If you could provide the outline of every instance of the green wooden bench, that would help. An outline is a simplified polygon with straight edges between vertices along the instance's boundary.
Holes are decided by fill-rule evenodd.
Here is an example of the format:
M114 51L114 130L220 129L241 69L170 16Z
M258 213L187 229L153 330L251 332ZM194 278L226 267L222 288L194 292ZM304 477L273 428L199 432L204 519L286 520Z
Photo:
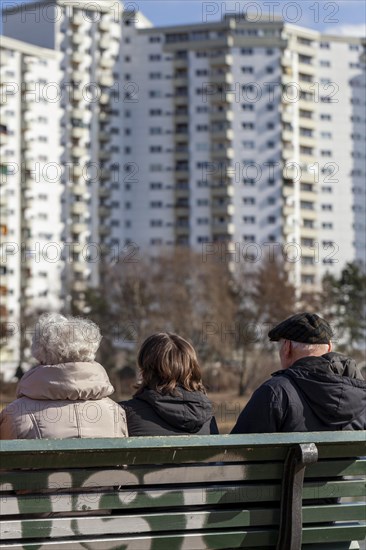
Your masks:
M366 455L366 432L324 432L312 433L109 439L34 440L2 441L0 446L1 468L1 548L16 549L169 550L216 549L273 549L280 550L358 548L356 541L365 539L365 473ZM333 497L332 504L325 504L323 499ZM347 497L340 502L334 497Z

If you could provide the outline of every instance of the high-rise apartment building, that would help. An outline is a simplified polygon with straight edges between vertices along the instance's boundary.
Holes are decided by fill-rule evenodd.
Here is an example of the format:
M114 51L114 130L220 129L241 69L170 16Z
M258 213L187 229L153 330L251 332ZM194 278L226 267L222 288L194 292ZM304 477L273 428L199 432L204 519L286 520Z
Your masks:
M121 38L121 14L112 0L90 3L83 10L79 1L57 0L49 2L36 2L17 6L6 11L4 17L4 32L14 38L23 39L35 45L52 49L57 53L58 71L44 76L54 83L58 93L57 102L61 110L60 131L60 173L59 182L62 188L62 239L65 244L63 253L64 265L62 272L62 296L67 310L72 296L78 296L90 285L94 286L100 283L100 257L109 250L107 243L110 232L110 218L111 166L114 150L111 145L114 135L119 133L118 116L112 107L119 93L120 80L119 65L117 61ZM118 153L114 160L120 160Z
M1 309L2 321L9 331L9 335L1 348L1 360L15 367L22 358L21 326L25 326L27 318L37 310L47 309L58 310L61 306L61 189L57 175L60 159L60 123L61 111L59 105L48 100L46 87L48 74L57 75L58 67L56 51L38 47L2 36L0 58L2 83L0 92L1 142L0 156L1 170L0 178L1 198L1 232L3 245L1 249Z
M315 290L327 269L337 274L347 261L358 260L365 266L365 172L365 119L365 67L361 58L366 41L353 37L326 36L311 30L283 23L280 19L255 22L228 17L217 23L131 30L136 56L121 57L122 71L127 71L136 88L135 101L123 108L124 154L133 169L134 179L121 186L121 238L150 250L163 245L186 244L199 249L207 243L217 243L216 250L225 242L234 253L233 259L258 258L267 250L280 250L291 269L291 277L296 286L308 291Z
M101 256L134 255L135 247L152 254L162 246L186 245L218 254L227 254L234 262L259 260L270 249L283 255L295 286L309 292L317 288L327 269L336 275L347 261L357 260L365 267L365 39L353 37L331 36L283 22L279 17L253 22L231 15L218 22L155 28L142 14L124 11L122 5L110 0L89 3L85 10L77 0L46 0L7 10L4 19L4 34L52 52L58 66L41 74L38 79L58 83L60 98L56 103L60 113L55 147L61 168L58 183L61 195L60 219L63 254L59 272L62 303L69 310L70 300L101 281Z

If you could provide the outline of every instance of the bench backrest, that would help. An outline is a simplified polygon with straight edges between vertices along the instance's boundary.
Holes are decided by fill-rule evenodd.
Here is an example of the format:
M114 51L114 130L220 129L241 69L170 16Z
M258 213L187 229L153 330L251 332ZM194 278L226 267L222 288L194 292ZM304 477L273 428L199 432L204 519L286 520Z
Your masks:
M268 435L168 437L113 439L3 441L0 446L1 468L1 509L2 519L0 548L70 548L144 550L230 549L235 548L297 550L313 542L320 549L326 541L334 549L337 542L359 540L365 538L365 483L366 453L365 432L325 432L313 434L282 434ZM301 479L304 469L298 455L305 454L305 480L303 488ZM337 502L337 497L349 497L349 502ZM300 528L296 523L300 513ZM329 504L323 500L333 498ZM301 495L305 501L301 507Z

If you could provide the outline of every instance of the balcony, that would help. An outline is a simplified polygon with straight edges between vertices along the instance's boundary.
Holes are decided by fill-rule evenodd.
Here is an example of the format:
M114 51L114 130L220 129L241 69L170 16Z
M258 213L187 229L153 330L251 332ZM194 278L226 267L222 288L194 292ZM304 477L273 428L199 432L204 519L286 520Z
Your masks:
M213 128L211 136L212 140L223 140L232 141L234 138L234 133L232 129L230 128L215 130Z
M72 168L72 169L71 173L73 177L77 177L77 178L82 176L83 174L83 167L78 165L74 165Z
M174 159L177 161L182 161L189 160L189 151L188 147L186 148L176 148L174 151Z
M291 75L283 74L281 80L282 84L284 85L288 85L294 83L295 81L294 77Z
M316 69L314 65L309 63L303 63L299 62L298 67L298 69L299 73L303 73L311 75L315 75Z
M300 146L305 146L312 147L312 148L316 146L316 140L314 136L305 136L300 134L299 139Z
M110 227L106 226L101 226L99 230L99 234L102 236L108 236L111 232L111 231Z
M71 148L72 155L76 157L82 157L86 155L87 154L87 150L85 146L75 146Z
M211 196L213 199L218 198L222 198L233 197L234 195L234 186L229 184L227 185L218 185L212 186L211 191Z
M108 217L110 214L110 208L107 207L103 205L102 205L98 207L99 216L102 218Z
M227 108L228 109L218 110L210 113L210 120L213 122L229 122L233 121L233 113L231 109Z
M111 58L103 55L100 59L100 63L101 67L110 68L111 68L115 65L115 61Z
M229 106L233 103L234 99L234 95L233 92L228 89L229 90L216 91L216 93L212 95L210 95L211 104L214 105L222 105Z
M82 273L86 276L89 272L90 271L86 262L77 261L73 261L72 265L73 267L74 272Z
M73 44L78 45L85 43L85 36L76 32L73 32L71 36L72 42Z
M99 153L99 158L102 160L109 160L111 156L111 152L108 150L100 150Z
M109 95L106 93L102 93L99 99L99 103L103 105L108 104L109 100Z
M174 171L175 171L176 176L180 177L181 178L185 178L185 179L189 178L190 173L189 171L189 167L185 168L176 167Z
M74 291L79 292L85 292L87 289L87 285L86 281L73 281L72 288Z
M101 86L110 87L112 87L114 83L114 81L113 77L108 74L101 74L99 77L99 82Z
M293 121L294 113L292 109L284 108L282 110L282 121L288 123L292 123Z
M212 66L228 66L232 65L233 61L233 58L231 54L227 53L223 53L221 54L210 58L211 67Z
M282 158L286 160L294 160L295 156L295 152L294 148L290 147L292 148L282 148Z
M315 55L316 52L313 46L312 45L302 44L298 42L297 43L295 47L296 51L297 52L301 55L310 56L310 57Z
M72 99L77 102L82 100L83 99L83 95L81 90L77 89L73 89L72 92Z
M230 203L222 204L218 203L214 203L211 208L213 216L232 216L234 213L234 205Z
M81 12L75 14L71 21L72 24L76 26L82 25L84 21L84 17L82 16Z
M176 186L174 191L174 195L177 202L177 204L181 204L180 202L181 200L186 201L188 201L189 197L189 193L190 193L188 185L187 186L186 188L181 188L183 187Z
M88 212L88 205L84 202L76 202L72 204L71 208L72 214L76 215L83 214Z
M216 149L216 148L211 150L211 157L214 161L222 159L233 159L234 157L234 149L230 147L225 147L227 148L220 148Z
M78 183L72 186L72 193L76 195L81 195L85 199L90 197L90 194L87 186L85 185L87 184ZM83 210L83 212L87 211L88 210ZM75 205L77 204L79 203L75 203Z
M99 197L102 198L106 198L110 196L110 191L108 187L106 186L99 186Z
M233 77L231 73L229 72L215 72L209 76L208 80L210 83L221 84L226 84L228 85L233 83Z
M105 141L109 141L110 136L109 135L105 130L100 129L99 132L99 137L100 141L105 142Z
M315 177L316 173L314 170L310 171L308 171L304 169L302 169L301 176L301 182L304 183L314 184L315 182ZM320 176L319 174L318 177Z
M178 87L181 86L187 86L188 78L188 74L184 76L174 76L173 79L173 85Z
M71 55L71 59L73 63L77 63L78 64L82 62L83 61L85 56L80 52L75 52Z
M99 120L101 122L106 122L109 120L110 114L109 109L104 107L103 105L100 105L100 109Z
M88 130L87 128L79 127L73 127L72 130L72 137L75 138L80 138L87 137L88 135Z
M86 223L87 222L77 222L71 224L71 228L72 232L77 233L79 234L84 232L87 231L88 227Z
M104 50L109 48L111 44L111 41L106 37L101 38L101 39L99 43L99 47Z
M181 237L188 237L190 232L190 229L189 224L185 225L180 225L179 221L178 223L177 221L175 228L175 230L176 236Z
M100 23L99 24L99 30L102 32L107 32L111 27L112 22L110 20L106 19L101 19Z
M233 235L235 231L235 227L233 223L229 222L229 220L225 220L224 222L218 221L213 219L211 226L213 236L214 235L225 235L229 236Z
M184 113L180 113L176 111L174 114L175 116L174 120L176 124L180 123L182 124L190 122L189 121L189 114L188 112Z
M292 67L292 60L291 56L287 55L283 55L282 60L281 58L281 63L283 67Z
M83 120L82 119L84 118L85 112L82 110L78 108L73 108L72 113L72 117L75 118Z
M290 142L292 143L294 138L294 134L292 130L284 129L282 132L282 140L285 141Z
M106 169L102 169L100 173L100 179L103 180L110 180L112 176L112 174L110 170Z
M213 169L208 172L209 178L216 181L219 180L219 182L225 181L227 185L231 185L232 180L235 174L235 170L233 166L229 163L220 163L216 162L218 163L214 163Z

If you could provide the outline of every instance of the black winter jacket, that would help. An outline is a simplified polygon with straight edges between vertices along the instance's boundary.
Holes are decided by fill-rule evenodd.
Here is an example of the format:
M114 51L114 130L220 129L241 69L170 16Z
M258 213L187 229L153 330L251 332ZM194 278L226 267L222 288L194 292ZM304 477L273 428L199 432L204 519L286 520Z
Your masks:
M295 362L290 368L275 372L272 378L258 388L240 415L231 433L307 432L309 431L362 430L366 429L366 383L356 365L355 361L341 354L331 352L319 357L311 356L303 358Z
M218 433L216 422L213 416L211 403L205 394L199 391L191 392L179 387L179 394L175 396L162 394L154 390L146 389L131 399L120 404L126 411L128 430L129 436L149 436L182 435L190 434L205 435L212 433Z

